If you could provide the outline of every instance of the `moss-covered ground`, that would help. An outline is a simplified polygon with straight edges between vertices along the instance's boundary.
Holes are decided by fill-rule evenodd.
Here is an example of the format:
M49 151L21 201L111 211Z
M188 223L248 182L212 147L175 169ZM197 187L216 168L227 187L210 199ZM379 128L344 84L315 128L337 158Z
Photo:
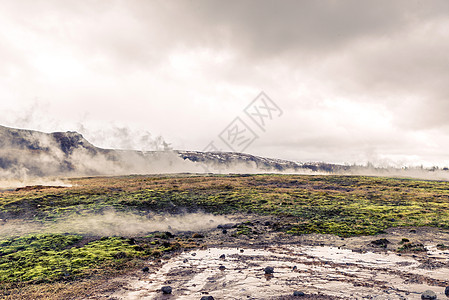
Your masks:
M103 212L110 209L144 215L150 211L175 213L189 211L193 212L200 211L216 214L248 213L276 217L277 221L271 225L274 229L291 234L328 233L344 236L377 234L390 227L403 226L425 226L449 228L449 182L355 176L258 175L200 176L185 176L139 176L84 178L70 180L72 187L9 191L0 193L0 220L31 220L37 223L48 224L71 217ZM18 289L26 290L33 286L45 287L42 295L47 295L48 291L69 289L65 284L69 282L76 287L85 279L100 280L143 266L146 260L155 258L165 253L172 253L184 248L198 246L189 240L167 234L153 234L142 237L92 236L81 235L75 231L65 233L37 233L20 236L2 237L0 243L0 284L5 298L20 299ZM238 226L238 234L248 234L252 229L243 223ZM35 288L29 295L39 294Z

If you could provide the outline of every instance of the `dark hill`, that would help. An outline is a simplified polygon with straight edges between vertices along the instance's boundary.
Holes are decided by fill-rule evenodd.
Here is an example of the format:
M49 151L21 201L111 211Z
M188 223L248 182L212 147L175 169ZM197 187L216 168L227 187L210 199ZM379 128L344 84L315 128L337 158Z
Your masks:
M147 173L210 172L234 173L283 172L313 171L334 172L348 169L344 166L320 163L310 164L302 164L290 161L265 158L242 153L224 152L170 151L143 151L102 149L93 145L80 134L74 131L47 133L30 130L10 128L0 125L0 177L6 178L32 176L73 176L96 175L113 175L137 173Z

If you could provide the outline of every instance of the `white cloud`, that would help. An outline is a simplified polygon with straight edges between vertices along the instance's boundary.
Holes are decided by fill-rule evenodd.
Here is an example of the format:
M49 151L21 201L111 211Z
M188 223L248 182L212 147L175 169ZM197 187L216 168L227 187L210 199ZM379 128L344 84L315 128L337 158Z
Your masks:
M413 2L407 1L346 2L324 1L184 1L1 1L0 22L0 110L0 124L51 131L84 129L93 142L101 146L121 146L119 140L106 140L118 128L127 128L132 132L150 132L153 137L161 135L176 148L202 150L262 89L284 109L283 117L275 121L247 151L260 155L298 160L315 160L352 163L369 160L448 165L444 152L448 145L449 122L446 113L449 108L448 69L448 1ZM136 134L136 142L128 141L133 147L142 148L138 141L142 135Z

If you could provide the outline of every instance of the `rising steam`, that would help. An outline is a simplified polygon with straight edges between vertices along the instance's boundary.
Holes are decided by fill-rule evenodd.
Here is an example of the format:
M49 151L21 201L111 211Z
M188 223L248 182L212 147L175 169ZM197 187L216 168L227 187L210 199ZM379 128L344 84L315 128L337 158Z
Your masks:
M144 216L132 213L119 212L112 210L99 214L91 214L80 216L74 216L48 224L38 224L30 221L18 220L0 220L0 236L11 236L28 234L33 233L62 233L83 234L97 236L137 236L159 231L168 231L174 233L184 231L201 231L216 228L218 224L231 223L230 219L224 216L216 216L211 214L199 213L189 213L173 215L167 214L159 215L157 214Z

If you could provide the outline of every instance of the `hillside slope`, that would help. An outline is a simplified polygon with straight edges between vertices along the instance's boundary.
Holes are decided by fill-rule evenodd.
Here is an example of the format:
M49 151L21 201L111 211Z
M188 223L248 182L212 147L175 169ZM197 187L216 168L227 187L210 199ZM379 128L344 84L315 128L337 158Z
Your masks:
M11 128L0 126L0 178L13 178L55 176L113 175L132 174L165 173L178 173L182 172L201 173L230 173L287 172L305 172L318 171L331 172L345 169L347 167L329 164L302 164L284 160L264 158L248 154L227 152L169 151L143 151L103 149L93 145L77 132L62 132L46 133L37 131Z

